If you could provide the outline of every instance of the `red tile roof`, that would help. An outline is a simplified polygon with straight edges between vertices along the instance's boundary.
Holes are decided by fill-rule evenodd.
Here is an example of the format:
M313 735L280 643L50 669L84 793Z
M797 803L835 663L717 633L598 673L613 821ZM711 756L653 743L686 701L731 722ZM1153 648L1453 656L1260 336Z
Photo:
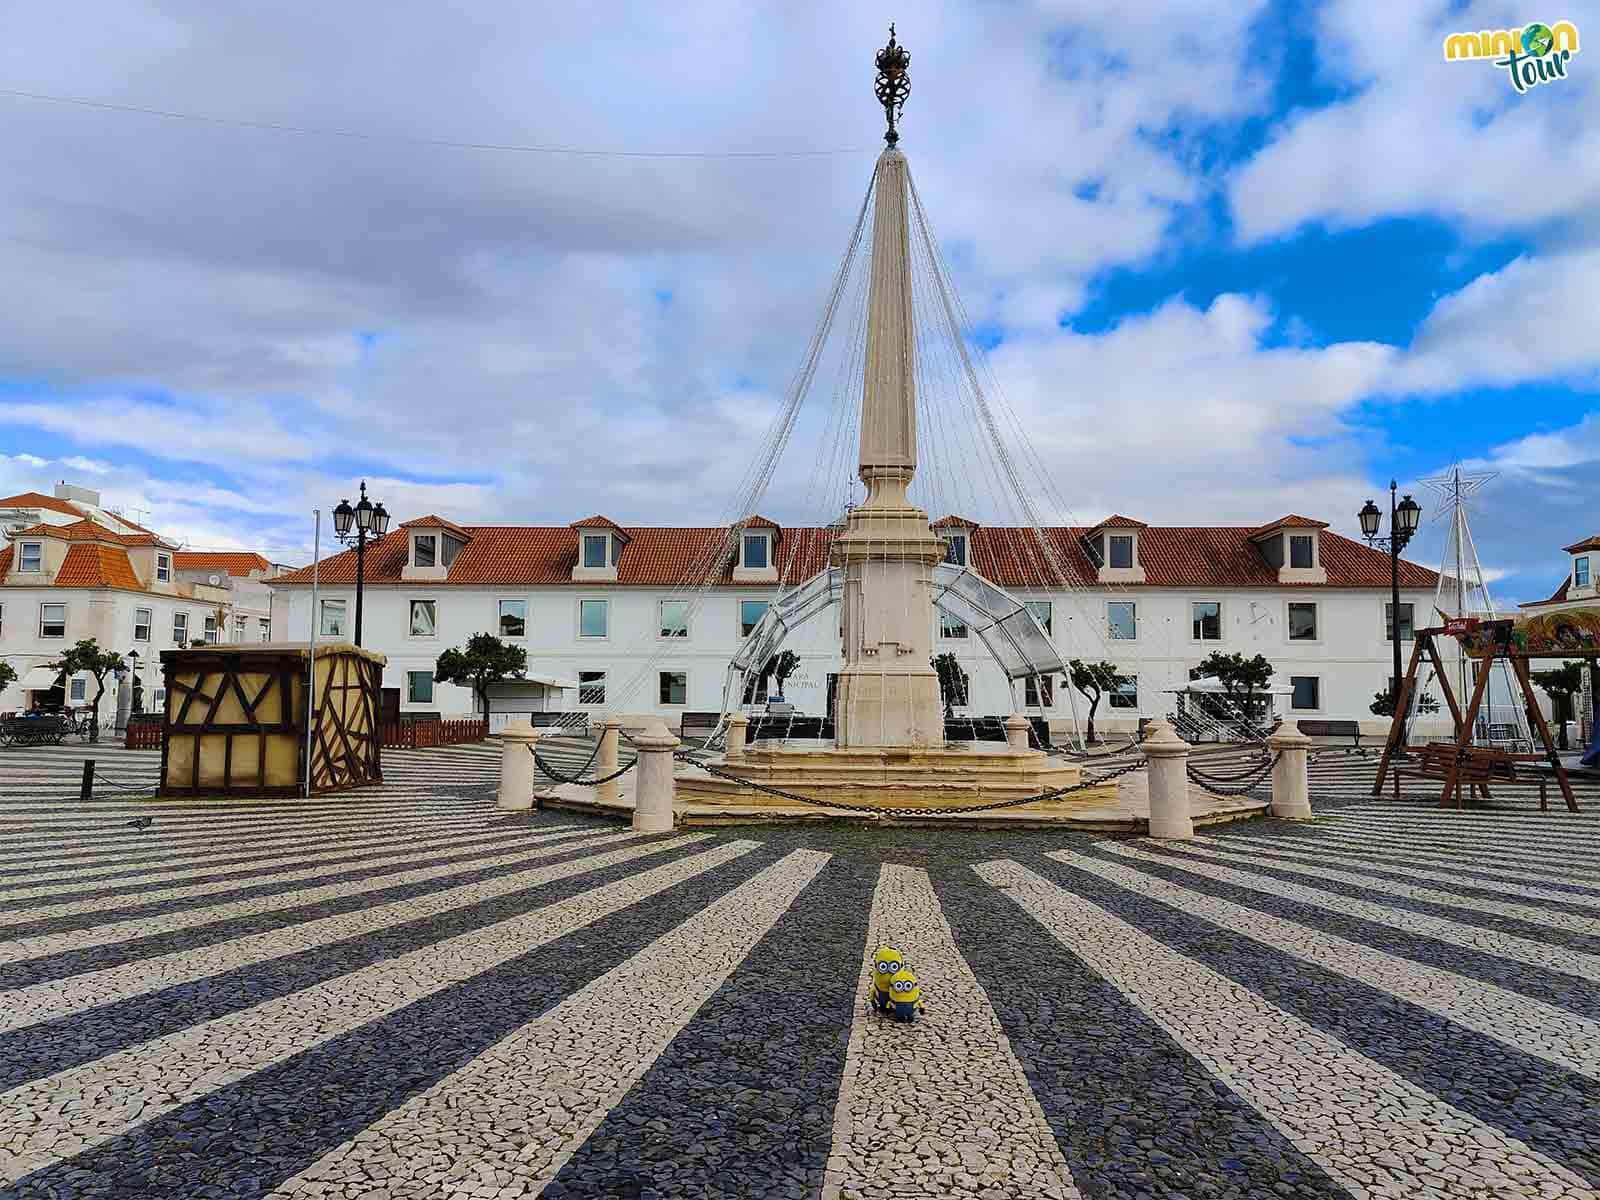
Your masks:
M251 571L265 571L270 569L272 564L260 554L254 552L234 551L179 551L174 554L174 565L178 571L211 571L237 577L247 577Z
M125 546L158 545L169 548L171 544L150 533L124 534L118 533L87 518L84 518L70 525L56 526L41 524L29 527L14 534L13 538L45 536L74 542L103 541Z
M1140 562L1146 573L1146 586L1197 588L1287 587L1384 588L1389 584L1388 555L1336 534L1323 533L1321 561L1328 575L1327 585L1279 584L1276 569L1268 566L1250 539L1253 530L1237 527L1146 527L1140 538ZM473 526L471 541L457 556L444 583L451 585L571 585L579 535L575 527ZM1052 560L1060 562L1071 586L1098 587L1097 574L1081 540L1090 530L1052 527L1046 534L1055 555L1046 554L1031 529L978 527L971 535L969 560L978 572L1003 587L1050 589L1057 576ZM624 586L697 586L701 566L722 557L715 582L731 586L731 555L719 555L729 532L721 528L640 527L625 531L631 540L619 557L617 583ZM831 529L791 528L776 563L785 580L804 580L826 565ZM366 581L371 584L398 584L407 555L406 535L396 532L367 548ZM321 562L319 579L325 584L354 584L357 552L349 550ZM1432 588L1438 580L1434 571L1402 560L1399 574L1404 588ZM272 584L310 584L312 571L308 568L272 579Z
M1274 531L1286 528L1306 528L1319 530L1329 528L1328 523L1293 514L1289 514L1273 522L1258 528L1251 533L1252 539Z
M1567 600L1571 581L1570 576L1564 578L1554 594L1546 600L1520 603L1519 607L1525 608L1563 602Z
M754 514L739 523L745 528L768 528L781 531L781 526L776 522L759 514Z
M139 591L145 590L138 581L125 550L94 543L72 545L68 550L54 581L55 587L100 588L115 588Z
M26 492L8 497L0 498L0 509L22 508L31 509L42 509L76 517L83 517L83 511L66 501L35 492Z
M4 548L0 548L0 578L3 578L10 570L13 557L13 550L12 546L8 544Z
M966 518L953 514L948 514L931 523L932 528L962 528L973 530L980 528L978 524Z
M1565 552L1574 553L1600 549L1600 535L1596 535L1564 548Z
M464 528L436 515L430 514L425 516L402 523L400 528L433 527L441 528L453 533L464 539L470 540L472 535Z
M1145 529L1150 528L1147 524L1119 514L1113 514L1098 525L1086 530L1086 534L1109 528L1122 528Z

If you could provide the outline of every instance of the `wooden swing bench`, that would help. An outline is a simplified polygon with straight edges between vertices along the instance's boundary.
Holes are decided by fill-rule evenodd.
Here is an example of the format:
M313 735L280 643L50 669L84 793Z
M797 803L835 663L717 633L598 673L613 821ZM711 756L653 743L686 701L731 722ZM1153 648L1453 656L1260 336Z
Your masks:
M1480 791L1483 797L1492 799L1490 784L1536 782L1539 788L1541 811L1548 811L1547 780L1541 775L1525 775L1517 771L1518 762L1527 760L1504 750L1480 747L1458 748L1456 744L1440 742L1421 747L1416 764L1392 767L1395 800L1400 800L1400 779L1401 775L1445 782L1448 789L1441 801L1441 806L1447 805L1453 793L1457 808L1462 808L1463 787L1467 788L1472 800L1476 800Z

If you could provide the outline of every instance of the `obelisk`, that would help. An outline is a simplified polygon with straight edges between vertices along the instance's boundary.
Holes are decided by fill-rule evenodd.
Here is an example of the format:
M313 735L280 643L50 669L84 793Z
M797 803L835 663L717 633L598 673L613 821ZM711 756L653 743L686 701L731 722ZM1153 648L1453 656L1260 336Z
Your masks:
M885 108L888 144L877 162L866 353L860 432L859 476L869 492L864 502L850 512L844 533L831 544L831 562L843 570L843 664L836 697L836 739L839 747L900 749L943 746L943 712L937 676L930 662L933 618L931 571L945 555L945 544L931 529L927 513L913 506L906 495L917 466L915 366L908 208L908 167L897 147L896 117L909 91L908 54L896 43L892 25L888 45L877 53L877 96Z

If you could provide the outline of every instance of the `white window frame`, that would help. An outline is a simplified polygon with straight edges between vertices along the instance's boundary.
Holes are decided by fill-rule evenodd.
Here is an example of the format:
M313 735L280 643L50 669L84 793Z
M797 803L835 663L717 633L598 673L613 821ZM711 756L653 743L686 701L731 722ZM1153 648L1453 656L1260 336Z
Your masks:
M1116 685L1106 693L1108 711L1139 711L1139 677L1137 673L1125 675L1119 674L1116 678ZM1119 704L1116 700L1124 698L1120 690L1124 682L1131 683L1133 689L1132 704Z
M657 614L657 639L668 641L685 641L689 639L691 630L691 601L678 599L658 599ZM668 604L680 604L684 606L683 632L670 634L663 632L668 627L664 615L664 607Z
M1592 580L1589 554L1574 557L1573 580L1573 587L1578 588L1590 587ZM1578 574L1580 566L1584 577L1579 581Z
M16 569L20 572L33 573L41 573L43 569L43 543L38 541L19 542L19 546ZM32 553L33 565L29 567L30 549Z
M1022 601L1038 621L1048 637L1053 638L1053 602L1049 600L1041 600L1034 599ZM1036 609L1041 606L1046 610L1042 619Z
M1106 600L1105 620L1108 640L1125 641L1137 641L1139 628L1138 600ZM1131 637L1123 638L1114 633L1114 626L1110 618L1110 607L1116 604L1124 604L1130 606L1133 610L1133 633Z
M1284 558L1284 565L1294 570L1315 570L1318 565L1318 538L1312 534L1300 534L1290 533L1285 535ZM1309 543L1311 550L1311 562L1303 566L1296 566L1293 561L1293 548L1296 540L1304 540Z
M611 567L611 535L607 533L594 533L582 532L580 536L580 553L579 564L584 570L601 570ZM601 562L594 564L588 561L588 548L591 541L597 541L602 543Z
M1286 600L1284 610L1284 635L1286 643L1297 645L1319 645L1323 642L1320 607L1320 603L1316 601L1298 600ZM1291 636L1290 611L1294 605L1309 605L1313 610L1313 638L1295 638Z
M441 565L441 549L439 535L432 533L415 533L412 540L412 567L423 569L434 569ZM432 563L420 563L419 549L424 542L431 546Z
M39 608L39 617L38 626L40 638L52 640L65 639L68 621L68 605L64 602L41 602ZM60 623L62 631L60 634L44 634L45 620L45 612L46 608L58 608L61 612L61 619Z
M599 642L609 640L610 626L609 597L578 597L575 608L576 632L578 639L587 642ZM597 603L603 606L605 629L603 634L584 634L583 629L583 614L585 605Z
M1037 709L1046 710L1054 708L1058 694L1057 680L1052 673L1042 673L1037 676L1025 676L1023 680L1024 686L1024 707L1030 710ZM1027 695L1031 686L1036 694L1031 701ZM1037 703L1042 698L1044 703Z
M528 600L524 597L501 597L496 599L496 636L508 640L523 640L527 638L528 620ZM517 604L522 606L521 620L522 624L522 633L514 634L505 632L505 607L509 604Z
M271 639L271 622L270 618L258 618L258 641L262 643L270 643Z
M213 611L203 614L202 627L206 645L219 644L221 636L216 615Z
M1319 713L1325 710L1325 700L1321 687L1322 679L1321 675L1290 675L1289 680L1291 694L1289 698L1289 707L1291 712L1300 713ZM1297 679L1309 679L1315 681L1317 706L1310 708L1301 707L1295 704L1294 686Z
M749 603L761 603L764 607L761 616L764 617L772 602L769 598L759 597L739 597L736 602L736 620L739 631L738 637L741 641L750 636L750 631L744 630L744 604ZM752 631L761 618L759 616L756 622L751 624Z
M771 532L753 532L746 530L741 535L739 561L743 570L760 571L775 569ZM750 563L748 553L751 542L758 540L763 543L765 562L758 565Z
M406 682L406 704L431 705L435 703L435 690L436 682L433 677L433 673L428 671L413 671L409 670L405 672ZM417 699L413 698L412 679L417 676L425 676L429 682L429 695L427 699Z
M185 611L175 611L173 615L172 632L172 639L175 644L179 642L188 643L189 613ZM182 629L180 633L180 621Z
M1379 625L1382 642L1386 645L1392 643L1393 635L1390 629L1390 611L1393 601L1385 599L1380 602ZM1412 618L1410 624L1410 635L1401 637L1402 644L1414 640L1416 615L1416 605L1414 601L1401 600L1401 607L1409 607L1412 612Z
M1220 644L1226 642L1225 613L1225 603L1220 599L1202 598L1190 600L1191 613L1190 618L1190 635L1189 639L1192 644ZM1198 604L1213 604L1217 606L1217 621L1219 636L1215 638L1197 637L1195 628L1196 620L1194 609Z
M156 555L156 581L161 582L171 582L172 568L172 560L170 554L159 552Z
M338 605L341 616L340 623L347 627L350 616L348 600L340 598L320 598L320 610L317 615L318 637L334 637L343 638L348 636L346 632L330 632L327 628L327 614L330 605Z
M685 670L662 669L658 671L656 698L659 707L686 708L689 702L689 672ZM680 703L661 699L661 686L664 676L682 676L684 698Z
M945 562L964 567L970 565L970 539L967 532L950 532L943 535L947 543Z
M83 677L73 677L68 680L68 703L87 703L87 679Z
M970 629L966 624L936 608L935 613L938 624L938 636L940 641L967 641L970 637Z
M247 616L242 614L236 614L234 620L234 638L235 642L241 644L246 641L248 622Z
M579 684L577 695L577 702L580 707L605 707L608 682L608 670L591 670L578 672ZM598 685L600 690L599 698L584 700L584 692L585 684L583 680L583 675L599 675ZM596 684L591 680L586 686L593 688Z
M134 612L133 641L147 643L151 641L153 626L153 610L149 608L135 607ZM141 626L144 631L142 637L140 633ZM141 622L141 613L143 618Z
M1137 540L1132 534L1114 533L1107 532L1106 537L1106 567L1113 570L1131 570L1137 567ZM1118 565L1114 563L1114 545L1119 539L1128 542L1129 560L1125 565Z
M423 641L438 641L438 599L429 597L408 597L406 636L408 640ZM433 630L431 634L415 632L414 616L415 606L421 604L432 606Z

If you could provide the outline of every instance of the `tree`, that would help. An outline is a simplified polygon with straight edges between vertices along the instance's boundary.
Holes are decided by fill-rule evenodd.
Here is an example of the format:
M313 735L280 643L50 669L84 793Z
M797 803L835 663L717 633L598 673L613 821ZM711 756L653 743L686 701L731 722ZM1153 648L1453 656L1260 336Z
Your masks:
M1263 654L1247 659L1238 651L1230 654L1214 650L1191 674L1192 678L1210 677L1217 679L1237 711L1226 715L1236 717L1241 714L1248 720L1254 720L1258 703L1256 692L1265 690L1269 686L1273 673L1273 667Z
M946 719L953 717L953 708L958 705L965 706L969 701L969 685L967 676L953 653L947 652L930 658L930 663L937 676Z
M122 657L115 651L102 649L94 638L82 639L65 652L59 660L48 665L51 669L58 670L68 677L82 673L90 674L96 682L96 690L91 703L92 714L91 741L98 741L99 709L105 688L105 677L123 667Z
M525 675L527 662L526 650L520 647L508 645L489 632L472 635L464 648L452 648L442 653L436 662L435 682L447 682L470 688L481 703L485 721L489 719L490 705L488 690L490 686L507 678L520 678Z
M1069 679L1072 685L1090 701L1087 722L1087 740L1091 745L1097 741L1094 725L1096 711L1101 698L1118 687L1119 677L1115 664L1105 661L1087 663L1079 659L1072 659L1069 664Z
M8 662L0 661L0 692L16 682L19 677L14 667Z
M1392 691L1386 689L1376 693L1374 701L1369 707L1370 712L1378 716L1393 716L1395 696ZM1430 694L1424 693L1418 698L1417 709L1419 714L1436 714L1440 709L1439 701Z
M1584 666L1581 662L1567 661L1555 669L1530 672L1532 681L1552 698L1556 721L1560 724L1559 749L1569 749L1566 724L1574 716L1573 697L1582 691Z

